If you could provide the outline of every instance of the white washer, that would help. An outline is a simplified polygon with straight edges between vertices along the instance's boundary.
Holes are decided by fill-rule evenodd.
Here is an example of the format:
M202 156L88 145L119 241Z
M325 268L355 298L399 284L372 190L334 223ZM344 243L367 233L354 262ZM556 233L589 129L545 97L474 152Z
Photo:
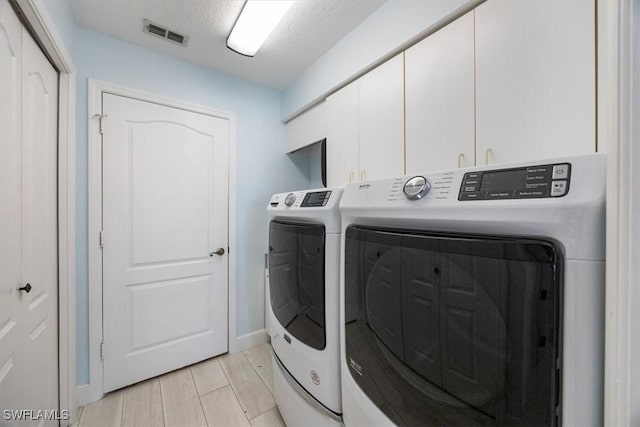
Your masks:
M339 353L339 301L340 225L339 202L343 191L340 187L278 194L272 196L267 209L270 218L268 264L269 270L271 343L273 348L274 395L283 418L288 426L308 425L341 425L342 402L341 397Z
M605 155L594 154L529 163L471 168L355 184L346 187L341 201L343 266L341 272L341 353L344 424L348 427L391 425L539 425L594 426L603 424L605 233Z

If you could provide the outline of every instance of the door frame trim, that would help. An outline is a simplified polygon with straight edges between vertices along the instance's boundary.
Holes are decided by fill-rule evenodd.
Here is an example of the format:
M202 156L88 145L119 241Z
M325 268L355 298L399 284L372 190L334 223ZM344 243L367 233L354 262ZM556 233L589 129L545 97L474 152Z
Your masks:
M103 275L102 250L99 241L99 234L102 228L102 160L101 137L98 118L102 111L102 93L108 93L224 119L229 121L228 222L228 301L228 353L237 352L236 279L236 267L237 263L236 244L236 145L237 119L236 114L143 91L99 80L89 79L88 96L88 226L89 294L89 354L90 370L89 387L86 404L103 398L104 392L104 374L100 348L103 337L103 306L102 297Z
M639 109L637 78L640 65L636 55L640 2L636 0L624 2L613 2L597 0L598 16L598 137L599 147L606 147L607 155L606 280L604 425L632 425L638 421L638 402L640 395L640 378L637 374L639 365L640 348L631 338L640 328L640 318L636 308L640 300L640 296L637 292L637 278L640 273L640 267L637 262L640 251L638 219L640 212L640 202L636 196L640 187L639 151L635 149L640 141Z
M76 228L75 215L76 185L75 178L76 156L75 124L76 104L76 70L71 56L51 16L43 3L35 0L9 0L22 11L24 17L44 50L59 72L58 123L58 160L57 164L58 190L57 204L58 210L58 355L59 409L69 411L70 419L67 421L69 425L75 421L78 404L76 377L76 337L75 292L76 288L75 249L75 234Z

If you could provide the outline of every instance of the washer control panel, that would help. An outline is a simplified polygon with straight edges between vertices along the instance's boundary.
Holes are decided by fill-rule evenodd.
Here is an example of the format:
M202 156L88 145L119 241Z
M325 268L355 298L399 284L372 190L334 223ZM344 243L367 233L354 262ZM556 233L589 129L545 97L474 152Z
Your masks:
M321 191L319 192L312 192L306 193L301 203L300 207L321 207L326 205L329 200L332 191Z
M560 163L516 168L469 172L464 174L458 197L460 201L511 199L562 197L567 194L569 190L571 167L571 163Z

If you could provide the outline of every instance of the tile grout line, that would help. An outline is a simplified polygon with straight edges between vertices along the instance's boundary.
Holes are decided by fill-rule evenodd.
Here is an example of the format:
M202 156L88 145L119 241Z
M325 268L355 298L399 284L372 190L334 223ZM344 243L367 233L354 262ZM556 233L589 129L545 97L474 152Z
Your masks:
M198 390L193 373L192 369L193 368L189 367L189 371L195 391L196 391L196 395L206 423L208 427L209 425L209 421L207 418L206 411L204 410L204 406L201 400L201 397Z
M158 382L160 394L160 400L162 419L162 423L163 427L166 427L164 404L163 398L162 387L160 378L157 379Z
M121 427L123 426L124 408L124 403L125 405L124 399L125 393L123 390L121 393L121 410L119 426Z
M275 396L266 382L260 374L254 365L249 358L247 358L243 350L243 356L245 356L245 357L256 374L260 379L274 399L275 402ZM252 348L256 348L258 347L254 347Z
M244 408L242 401L239 398L235 389L234 388L232 383L229 377L225 371L224 366L223 364L219 362L223 373L227 379L229 386L231 389L235 397L243 411L245 417L249 423L251 423L250 422L252 418L249 418L248 414L248 410ZM246 358L243 353L244 352L240 352L241 355ZM250 366L252 364L247 360Z
M160 378L158 379L160 390L160 398L162 410L163 421L163 425L166 427L166 418L164 400L164 393L161 379ZM165 376L168 374L165 374L161 376Z
M273 398L275 404L275 397L273 393L253 364L246 355L242 351L243 355L258 377L264 385L269 393ZM254 419L263 414L274 408L278 408L276 403L274 406L266 410L262 413L252 418L248 420L250 420ZM254 347L252 348L256 348L258 347Z

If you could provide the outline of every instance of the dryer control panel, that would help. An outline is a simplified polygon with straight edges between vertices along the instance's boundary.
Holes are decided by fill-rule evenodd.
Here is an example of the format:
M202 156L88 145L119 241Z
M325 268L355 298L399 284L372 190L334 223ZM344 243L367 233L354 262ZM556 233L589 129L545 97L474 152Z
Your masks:
M515 168L470 172L464 174L458 197L459 201L510 199L561 197L567 194L569 190L571 167L571 163L559 163Z

